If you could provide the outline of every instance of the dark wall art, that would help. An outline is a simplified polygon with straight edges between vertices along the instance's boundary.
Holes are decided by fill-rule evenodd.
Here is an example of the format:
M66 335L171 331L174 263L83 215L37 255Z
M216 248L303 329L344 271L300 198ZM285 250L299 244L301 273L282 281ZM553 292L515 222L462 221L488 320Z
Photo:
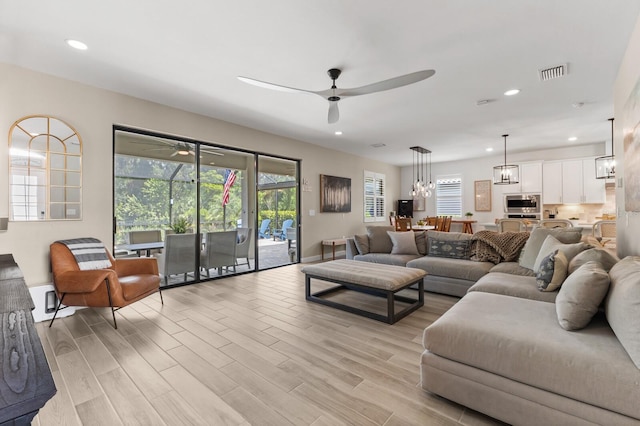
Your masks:
M338 177L327 175L320 175L320 200L321 212L337 212L342 213L347 212L351 212L351 179L349 178Z

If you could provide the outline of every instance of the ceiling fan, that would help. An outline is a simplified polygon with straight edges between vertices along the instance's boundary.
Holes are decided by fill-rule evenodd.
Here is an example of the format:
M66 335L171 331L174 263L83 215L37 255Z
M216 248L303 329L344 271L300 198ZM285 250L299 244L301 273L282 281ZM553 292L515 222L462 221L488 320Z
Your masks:
M157 148L152 148L144 150L146 151L174 151L169 155L172 157L179 155L184 156L191 155L195 156L195 152L194 147L188 144L184 143L173 143L165 141L158 141L167 145ZM216 151L220 148L201 145L199 152L213 155L224 156L224 153Z
M339 119L338 101L345 98L384 91L415 83L428 78L435 74L435 70L423 70L385 80L356 88L344 89L337 88L336 81L340 77L342 70L335 68L326 71L333 82L331 88L320 91L314 91L289 87L262 81L247 77L239 76L238 79L244 82L265 88L294 93L309 93L318 95L329 101L328 122L330 124L336 123Z

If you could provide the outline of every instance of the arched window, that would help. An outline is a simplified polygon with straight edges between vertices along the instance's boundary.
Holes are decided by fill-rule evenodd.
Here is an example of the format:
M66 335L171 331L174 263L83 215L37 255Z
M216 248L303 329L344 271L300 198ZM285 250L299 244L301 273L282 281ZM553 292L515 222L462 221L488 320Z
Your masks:
M77 220L82 218L82 141L76 130L62 120L47 116L28 116L20 119L13 124L9 133L10 175L10 219L14 221L53 220Z

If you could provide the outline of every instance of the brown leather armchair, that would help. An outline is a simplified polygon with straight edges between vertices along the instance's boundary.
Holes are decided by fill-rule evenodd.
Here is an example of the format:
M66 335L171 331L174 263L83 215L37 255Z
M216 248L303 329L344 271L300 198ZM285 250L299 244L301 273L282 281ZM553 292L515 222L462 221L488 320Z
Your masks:
M117 329L115 311L160 290L160 297L163 304L157 262L156 258L130 258L114 259L107 249L107 254L112 265L110 269L86 270L80 270L74 256L67 246L58 242L50 244L50 257L53 274L53 280L56 293L60 301L49 325L50 328L62 305L71 306L111 307L115 329Z

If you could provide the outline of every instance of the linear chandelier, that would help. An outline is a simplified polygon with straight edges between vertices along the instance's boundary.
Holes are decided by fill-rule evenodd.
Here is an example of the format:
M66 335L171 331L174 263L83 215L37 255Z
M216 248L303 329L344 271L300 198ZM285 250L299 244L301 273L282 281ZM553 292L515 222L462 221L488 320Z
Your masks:
M411 188L409 194L412 198L422 197L423 198L427 198L432 196L435 185L431 179L431 174L430 159L431 151L425 148L417 146L409 147L413 152L413 172ZM427 176L427 168L429 171L429 183L426 182Z
M611 124L611 155L599 157L595 159L596 175L596 179L602 179L615 178L615 169L616 165L614 153L614 118L607 119Z
M504 164L493 168L493 183L496 185L501 185L514 184L519 182L519 169L518 165L508 165L506 157L506 140L509 135L507 134L501 135L504 139Z

